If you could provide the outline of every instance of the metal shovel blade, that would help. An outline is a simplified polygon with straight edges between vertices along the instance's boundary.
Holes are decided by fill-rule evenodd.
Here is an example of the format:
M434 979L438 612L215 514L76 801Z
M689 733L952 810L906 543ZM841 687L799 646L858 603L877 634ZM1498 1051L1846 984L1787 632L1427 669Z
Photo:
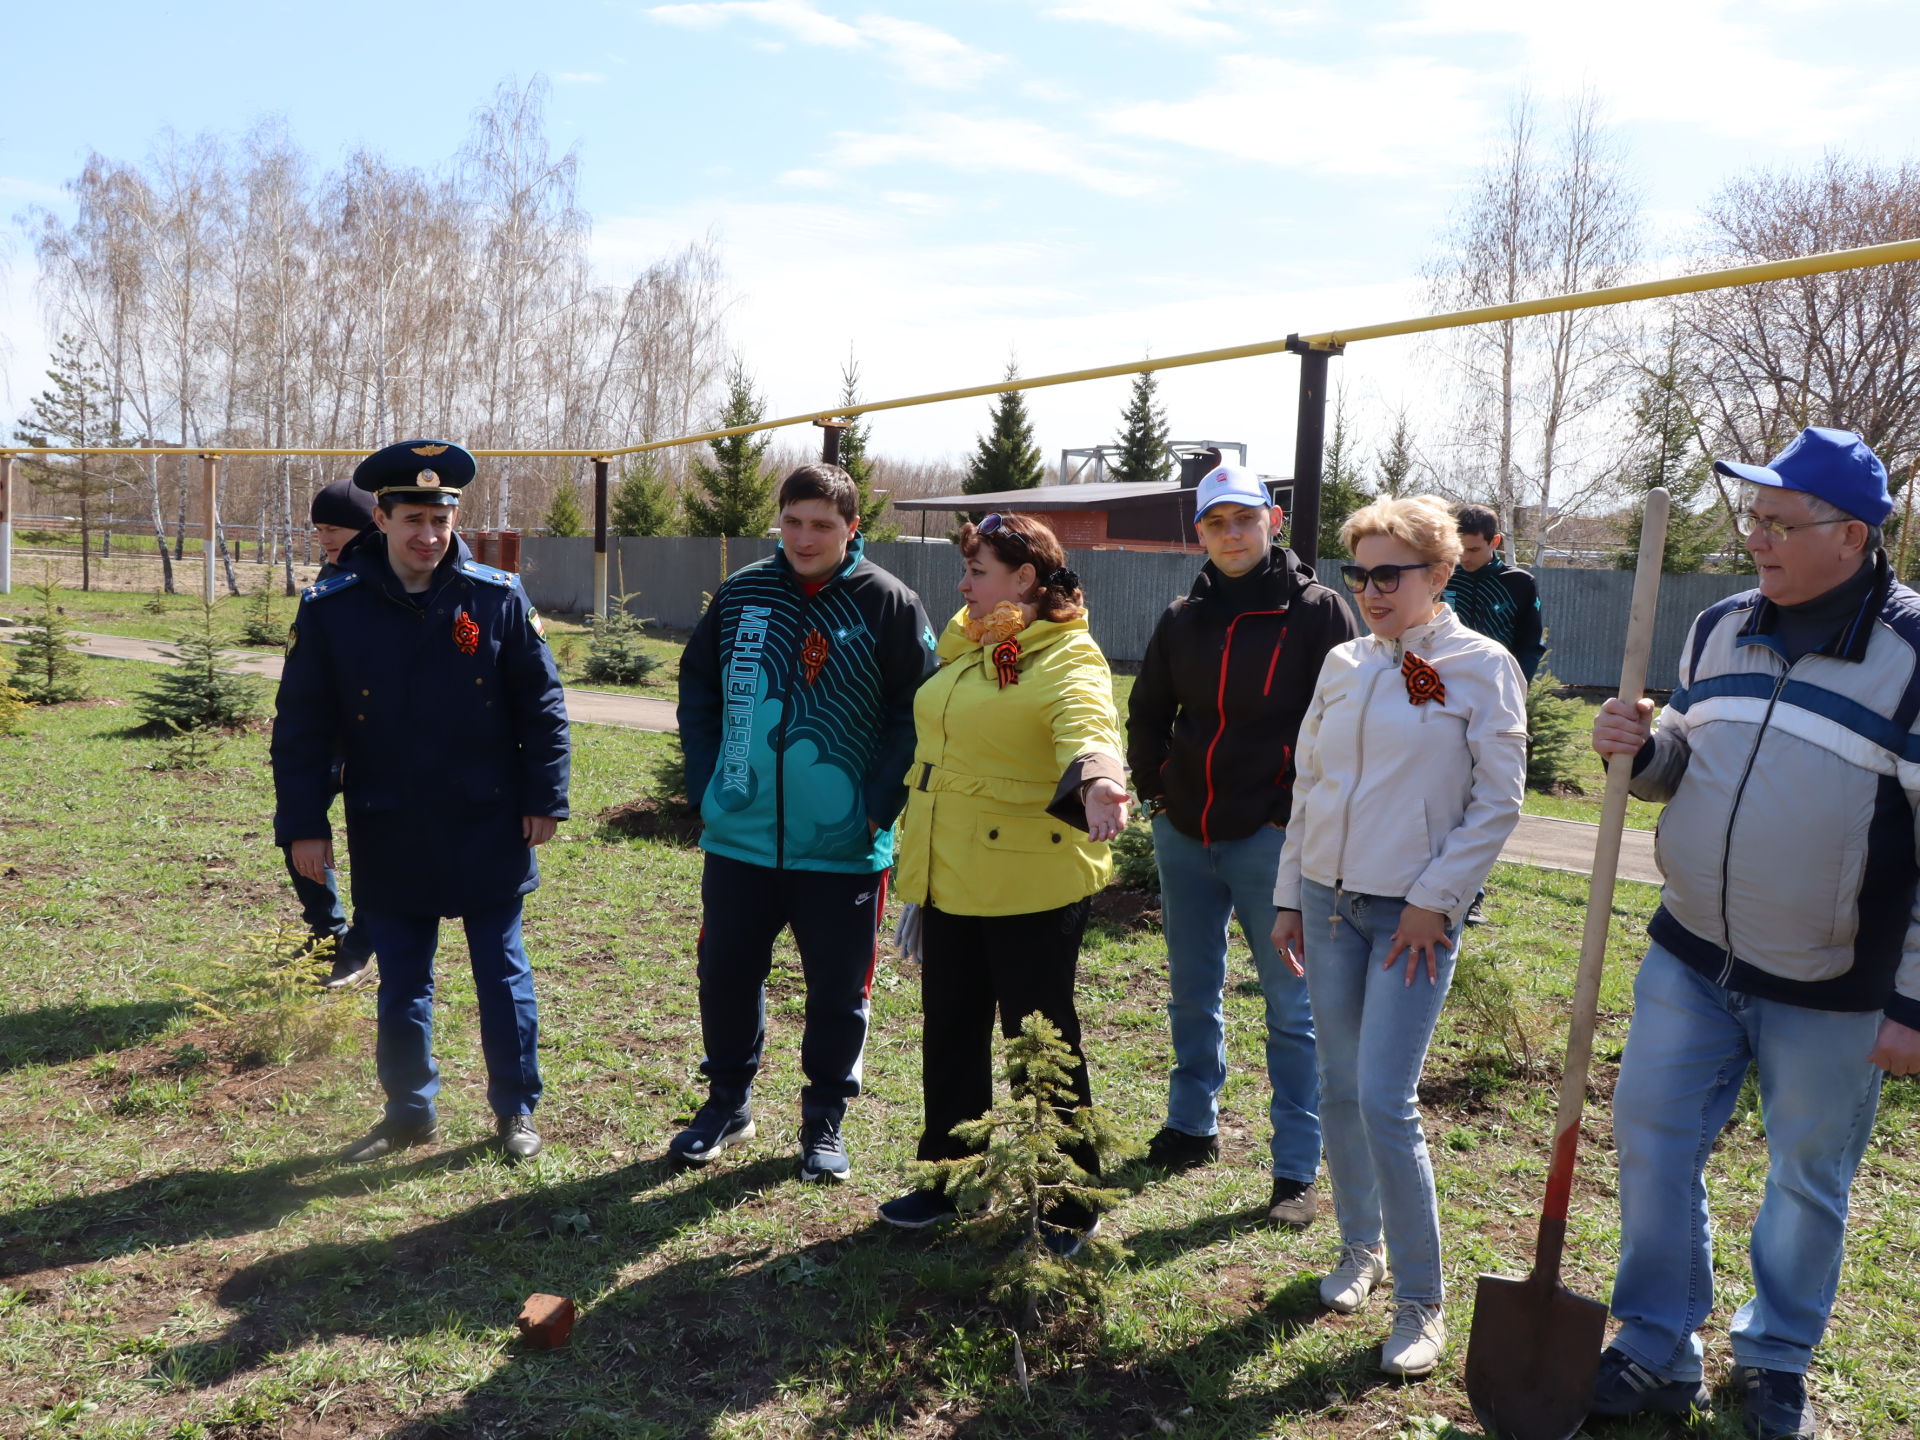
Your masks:
M1467 1391L1474 1413L1488 1434L1504 1440L1567 1440L1576 1434L1590 1411L1609 1307L1532 1276L1521 1280L1484 1274L1479 1277L1466 1366Z

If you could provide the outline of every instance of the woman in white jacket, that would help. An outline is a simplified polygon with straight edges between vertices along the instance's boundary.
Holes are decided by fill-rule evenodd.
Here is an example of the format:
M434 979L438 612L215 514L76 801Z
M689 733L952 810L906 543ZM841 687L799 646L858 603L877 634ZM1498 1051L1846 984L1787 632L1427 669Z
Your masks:
M1446 1345L1438 1215L1431 1167L1417 1108L1417 1085L1452 975L1462 920L1519 816L1526 772L1525 690L1515 661L1500 644L1463 626L1440 598L1461 549L1452 513L1434 496L1379 500L1348 519L1341 538L1356 562L1341 569L1370 633L1333 649L1324 662L1298 741L1293 816L1278 865L1274 946L1307 981L1315 1025L1327 1164L1344 1250L1319 1290L1327 1307L1346 1314L1360 1309L1392 1265L1396 1313L1379 1365L1390 1374L1414 1377L1430 1374Z

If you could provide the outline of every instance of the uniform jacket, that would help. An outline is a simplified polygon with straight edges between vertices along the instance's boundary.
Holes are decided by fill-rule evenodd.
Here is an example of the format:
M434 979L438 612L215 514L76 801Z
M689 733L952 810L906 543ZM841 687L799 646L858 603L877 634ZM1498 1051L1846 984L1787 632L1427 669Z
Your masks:
M680 670L678 715L690 797L704 820L703 849L761 866L852 873L881 871L893 862L892 826L906 797L900 777L913 750L913 693L935 664L933 631L913 591L864 557L864 543L856 533L844 564L817 594L807 597L783 552L740 569L721 585L685 649Z
M1825 1010L1880 1010L1909 1027L1920 1028L1920 912L1916 912L1916 802L1920 800L1920 595L1893 580L1883 554L1876 557L1877 579L1858 612L1824 647L1788 665L1772 638L1778 610L1755 589L1722 601L1697 616L1681 658L1679 683L1635 765L1634 794L1665 803L1655 840L1665 886L1649 931L1662 946L1725 988Z
M1109 668L1084 619L1034 622L1019 633L1018 682L1002 686L989 650L966 634L964 607L949 623L939 643L940 668L914 699L915 744L895 882L902 900L933 905L950 914L996 916L1034 913L1074 903L1108 884L1113 869L1107 844L1090 842L1078 791L1085 781L1101 777L1122 781L1121 743Z
M384 537L373 533L357 540L340 573L305 590L297 613L279 687L271 749L276 792L275 841L329 838L330 768L340 756L354 903L364 910L459 916L504 905L537 886L537 861L521 834L521 817L568 815L569 733L561 683L518 576L477 564L458 536L434 576L423 608L406 594L387 563Z
M1545 653L1544 630L1536 582L1528 570L1509 566L1497 552L1479 570L1470 572L1456 565L1443 596L1463 624L1498 641L1513 654L1526 681L1531 682Z
M1325 654L1359 632L1352 610L1336 593L1314 581L1313 571L1286 548L1275 545L1261 573L1229 580L1208 561L1187 596L1174 602L1157 623L1132 692L1127 720L1128 760L1136 793L1145 801L1161 800L1171 824L1205 843L1243 839L1267 824L1286 825L1292 806L1293 750Z
M1444 606L1438 618L1391 641L1367 635L1337 647L1327 657L1301 732L1296 756L1295 811L1281 854L1274 901L1282 908L1299 909L1301 878L1344 891L1392 897L1461 921L1519 817L1524 791L1527 733L1525 699L1518 667L1505 648L1463 624ZM1414 705L1401 665L1409 650L1434 667L1445 697Z

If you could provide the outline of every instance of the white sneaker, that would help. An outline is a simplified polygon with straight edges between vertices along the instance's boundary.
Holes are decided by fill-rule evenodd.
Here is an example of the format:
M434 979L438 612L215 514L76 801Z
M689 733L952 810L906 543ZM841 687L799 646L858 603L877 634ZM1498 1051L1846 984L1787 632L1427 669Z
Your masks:
M1446 1347L1447 1331L1441 1307L1414 1301L1402 1301L1395 1306L1392 1330L1382 1349L1379 1368L1387 1374L1410 1378L1423 1378L1432 1372Z
M1353 1314L1365 1305L1376 1285L1385 1278L1387 1271L1383 1253L1364 1244L1353 1243L1345 1246L1340 1260L1333 1271L1320 1282L1319 1292L1322 1303L1329 1309L1342 1314Z

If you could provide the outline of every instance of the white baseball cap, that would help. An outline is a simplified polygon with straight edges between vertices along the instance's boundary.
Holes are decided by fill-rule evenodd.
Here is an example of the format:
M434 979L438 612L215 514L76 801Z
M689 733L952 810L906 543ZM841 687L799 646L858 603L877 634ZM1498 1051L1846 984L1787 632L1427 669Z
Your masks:
M1195 519L1219 503L1235 503L1262 509L1269 509L1274 503L1266 487L1252 470L1242 466L1221 465L1207 473L1198 483L1195 506Z

